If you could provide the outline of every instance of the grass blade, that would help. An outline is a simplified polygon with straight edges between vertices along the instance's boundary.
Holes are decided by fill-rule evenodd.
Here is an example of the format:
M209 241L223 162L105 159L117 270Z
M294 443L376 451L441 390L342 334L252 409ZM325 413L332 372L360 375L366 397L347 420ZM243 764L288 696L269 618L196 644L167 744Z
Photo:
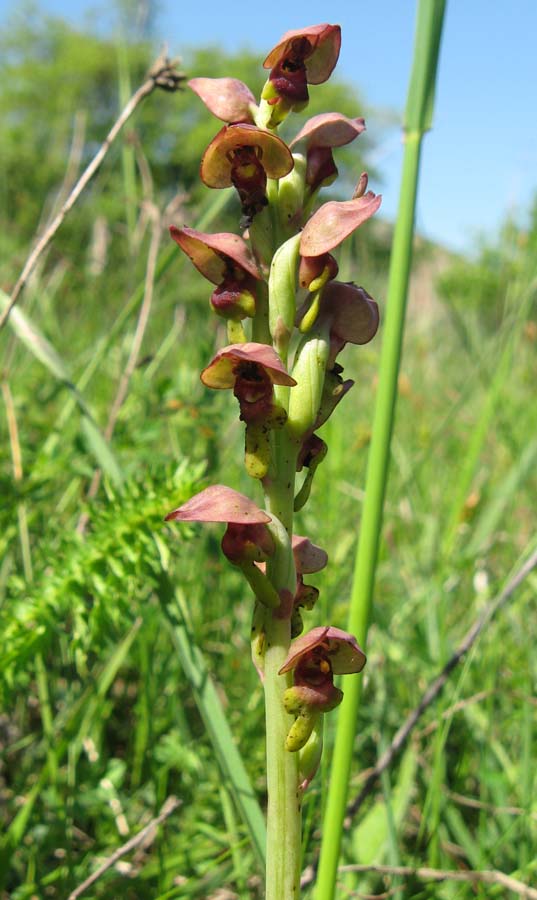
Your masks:
M388 287L388 302L380 361L378 393L367 472L365 501L355 568L348 628L365 647L372 605L372 595L382 520L382 514L389 464L391 435L393 426L408 286L412 256L412 245L422 137L431 122L436 72L445 5L445 0L420 0L414 51L414 64L409 89L405 133L406 140L399 206L391 256ZM348 684L344 684L344 698L338 718L338 727L324 825L316 895L319 900L333 900L358 709L361 693L361 680L347 678Z
M179 591L175 591L167 575L163 574L161 582L161 597L164 609L170 623L172 638L179 652L182 666L192 688L197 704L222 772L227 779L229 790L242 817L249 830L252 843L260 864L264 867L265 859L266 829L263 816L241 756L235 744L214 685L206 666L202 655L190 633L184 613L184 599Z

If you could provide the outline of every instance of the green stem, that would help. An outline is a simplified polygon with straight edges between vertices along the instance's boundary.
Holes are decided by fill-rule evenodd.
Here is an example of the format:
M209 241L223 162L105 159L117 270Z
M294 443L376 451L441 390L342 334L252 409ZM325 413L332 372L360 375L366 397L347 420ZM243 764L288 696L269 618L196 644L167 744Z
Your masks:
M266 900L298 900L300 887L301 839L301 795L298 778L298 754L285 751L285 740L294 720L285 711L283 704L283 693L290 683L290 677L277 675L286 658L290 641L290 624L288 619L280 619L270 616L266 626L266 650L264 662L267 760L267 789L268 793L267 828Z
M373 587L380 539L383 507L389 464L391 438L393 426L410 269L422 135L431 123L437 63L443 19L445 0L420 0L418 15L413 67L406 113L405 149L398 214L393 241L388 284L388 300L379 370L379 382L366 480L366 492L355 567L348 630L355 634L360 644L365 648L372 607ZM333 900L358 713L362 688L361 679L346 679L343 700L338 718L338 727L331 769L332 773L324 819L323 837L316 890L317 900Z
M289 618L281 619L268 610L265 619L265 645L264 678L266 725L267 789L268 793L267 834L266 900L298 900L300 888L301 844L301 792L299 788L298 754L285 750L285 740L294 720L284 709L283 694L291 682L291 675L282 676L278 673L287 656L291 639ZM273 476L264 483L267 510L278 519L271 526L277 550L266 569L276 591L285 589L294 594L296 578L290 542L292 533L294 488L296 461L296 447L284 430L274 433L273 443L274 455Z

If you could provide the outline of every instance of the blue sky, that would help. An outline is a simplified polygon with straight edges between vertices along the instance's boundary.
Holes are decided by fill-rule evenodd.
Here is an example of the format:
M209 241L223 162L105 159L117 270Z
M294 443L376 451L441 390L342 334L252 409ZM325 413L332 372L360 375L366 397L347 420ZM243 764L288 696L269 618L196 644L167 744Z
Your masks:
M450 248L462 251L474 250L480 236L492 236L508 214L522 219L537 188L537 123L535 94L537 86L537 0L447 0L433 128L425 139L417 214L418 230ZM365 4L348 0L294 0L258 0L254 3L243 2L161 0L155 36L168 44L171 55L180 54L185 47L202 43L219 43L232 52L246 45L264 54L286 30L325 21L342 24L343 41L337 72L360 88L369 105L391 109L402 117L411 63L416 6L414 0L376 0ZM400 128L383 134L375 162L386 177L384 185L369 185L384 194L382 212L388 219L395 216L402 156ZM97 0L41 0L41 8L80 24L89 10L107 9ZM1 19L13 6L11 2L0 0Z

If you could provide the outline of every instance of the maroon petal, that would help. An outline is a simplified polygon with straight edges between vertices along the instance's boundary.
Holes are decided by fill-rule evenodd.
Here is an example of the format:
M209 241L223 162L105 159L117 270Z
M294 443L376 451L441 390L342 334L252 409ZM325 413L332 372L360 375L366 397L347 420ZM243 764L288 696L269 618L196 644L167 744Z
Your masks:
M231 158L233 152L245 147L257 148L262 165L268 177L278 179L289 173L293 167L294 162L290 150L284 142L274 134L250 124L236 124L223 127L207 148L203 156L200 169L201 178L208 187L221 188L231 186L232 163Z
M307 147L317 147L328 148L339 147L351 142L365 130L365 120L361 118L348 118L342 114L333 112L334 113L323 113L315 116L308 120L303 127L289 145L292 148L303 139L307 139Z
M224 485L215 485L207 488L196 495L180 507L169 513L164 520L169 521L220 522L239 524L265 524L271 521L270 516L258 508L255 503L244 495Z
M324 649L329 660L334 674L350 674L360 672L366 664L366 657L357 642L354 636L338 628L325 626L320 626L297 638L292 644L285 662L278 674L283 674L296 668L300 661L318 647Z
M274 384L292 386L296 385L296 381L288 373L276 352L270 346L253 342L248 342L241 344L233 344L223 348L217 353L211 362L201 373L201 380L208 387L218 389L234 388L236 377L235 368L242 363L251 363L261 366Z
M188 227L178 228L171 225L170 230L171 236L191 260L195 267L209 280L215 284L221 284L228 270L226 263L226 257L256 279L262 278L254 258L246 243L239 235L228 233L207 234Z
M256 105L255 97L246 85L240 80L233 78L215 78L197 77L188 81L188 85L200 98L211 112L217 117L226 122L231 123L253 122L252 114L250 110L251 104Z
M300 253L304 256L318 256L331 250L337 246L357 228L377 211L382 201L382 196L369 191L362 197L348 201L330 201L319 208L306 224L302 232L300 244Z

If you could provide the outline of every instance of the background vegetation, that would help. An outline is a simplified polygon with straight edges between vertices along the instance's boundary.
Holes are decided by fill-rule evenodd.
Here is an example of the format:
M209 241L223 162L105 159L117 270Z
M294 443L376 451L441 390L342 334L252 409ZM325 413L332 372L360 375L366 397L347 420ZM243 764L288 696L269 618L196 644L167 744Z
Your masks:
M141 106L64 225L21 298L20 311L0 337L3 394L0 531L0 703L1 797L0 890L5 898L67 897L100 862L156 815L171 794L182 802L167 823L84 893L85 898L244 898L260 896L259 863L212 739L198 676L207 666L259 803L264 805L262 693L249 661L250 596L219 552L219 530L163 526L163 515L206 484L222 481L247 490L240 462L242 436L230 398L203 390L197 375L224 337L208 312L208 287L167 240L170 221L223 230L236 227L238 206L199 185L197 165L216 125L192 93L155 93ZM492 594L502 585L535 539L537 424L535 394L537 213L535 206L528 228L507 222L495 245L482 247L472 262L420 242L413 283L386 515L353 786L358 794L361 772L372 765ZM535 574L491 625L361 812L345 832L345 862L433 865L448 869L497 869L536 883L536 835ZM36 14L7 29L0 46L0 282L9 294L36 235L49 222L156 54L149 43L84 34ZM318 576L320 618L344 626L372 412L380 335L370 346L346 350L345 371L357 385L324 431L329 448L299 529L328 550L332 564ZM343 277L363 283L382 305L391 229L383 222L365 226L340 260ZM371 127L358 148L339 152L348 185L368 162L375 117L353 87L335 81L314 91L308 116L327 108L366 116ZM259 59L202 47L181 60L188 75L239 76L257 92L263 79ZM129 389L111 432L110 412L130 355L143 296L147 263L161 237L151 313ZM511 896L504 888L391 879L395 897L452 898ZM305 797L305 861L315 860L323 782L321 771ZM382 877L341 874L341 898L359 890L388 897ZM183 642L203 653L192 661Z

